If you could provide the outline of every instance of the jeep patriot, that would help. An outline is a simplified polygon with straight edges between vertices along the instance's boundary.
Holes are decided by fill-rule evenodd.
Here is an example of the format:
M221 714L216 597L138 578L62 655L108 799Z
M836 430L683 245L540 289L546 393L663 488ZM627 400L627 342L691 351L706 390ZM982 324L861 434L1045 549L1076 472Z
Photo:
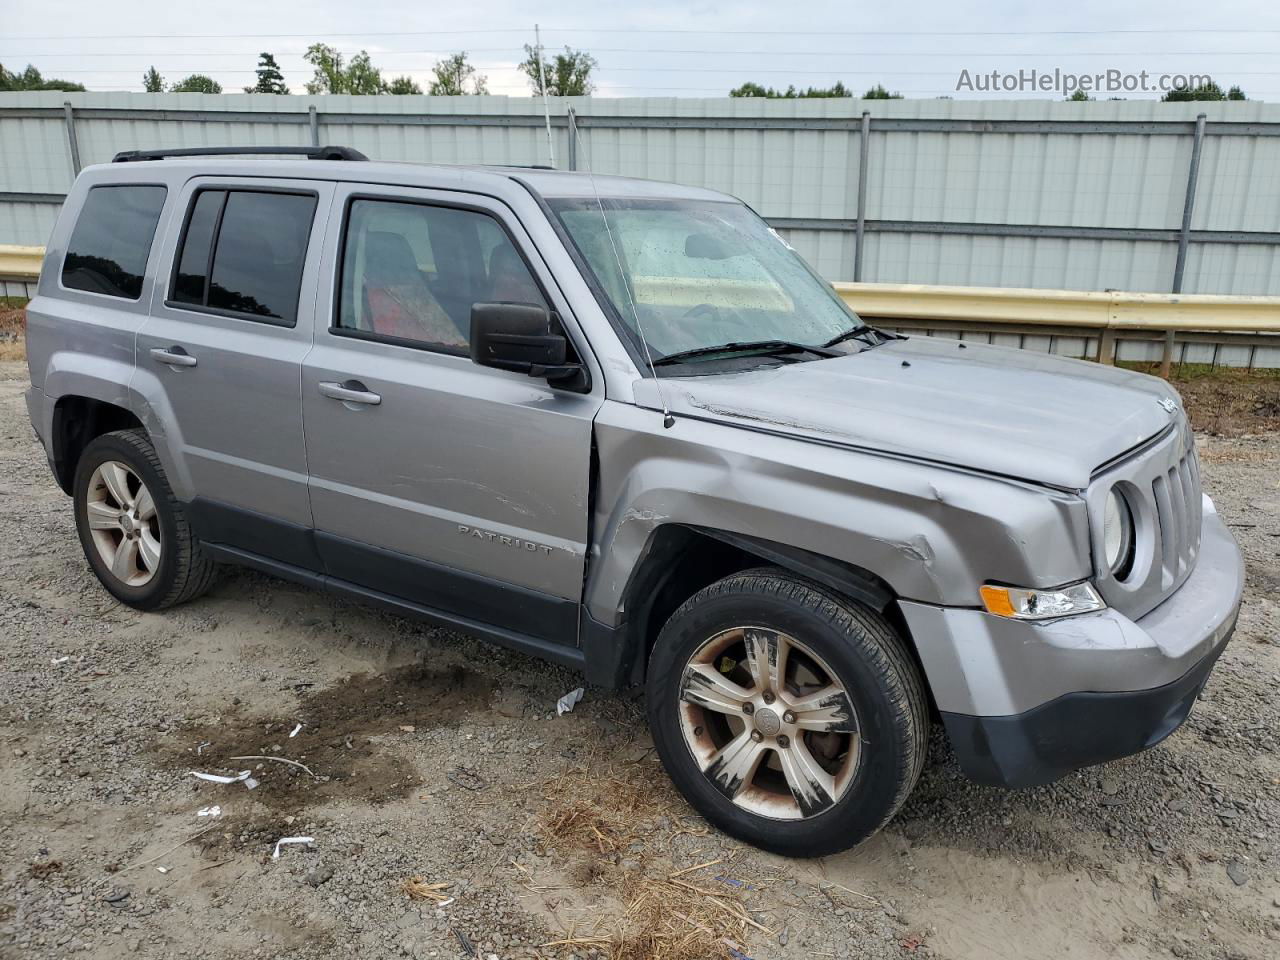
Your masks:
M1244 579L1240 552L1201 486L1192 433L1176 392L1160 379L1081 361L947 339L907 338L868 326L744 203L704 188L552 170L376 163L345 147L131 152L80 173L58 217L28 315L29 413L58 483L70 497L86 561L113 597L154 612L201 595L222 563L239 564L473 634L579 670L605 689L644 684L653 739L670 776L695 809L725 832L782 855L819 856L857 844L892 818L919 778L931 723L941 722L964 772L979 782L1022 788L1155 745L1183 723L1234 627Z

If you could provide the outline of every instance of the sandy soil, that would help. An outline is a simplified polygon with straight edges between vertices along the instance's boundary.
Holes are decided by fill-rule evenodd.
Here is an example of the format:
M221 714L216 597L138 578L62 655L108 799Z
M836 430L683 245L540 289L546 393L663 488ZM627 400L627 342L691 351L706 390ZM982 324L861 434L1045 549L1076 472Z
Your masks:
M243 571L226 571L209 597L161 615L142 615L114 603L91 576L76 543L69 502L54 486L25 416L25 367L0 363L0 816L0 956L9 957L498 957L707 957L729 955L726 937L749 958L1280 957L1280 645L1280 434L1202 440L1207 484L1249 558L1248 596L1238 631L1185 728L1140 757L1076 774L1055 785L1012 794L965 782L937 732L927 772L904 810L884 832L855 851L816 862L785 861L741 846L710 830L673 791L653 756L639 699L590 689L573 714L556 718L553 703L579 680L562 670ZM259 787L199 782L189 770L231 773L250 769ZM272 850L286 836L313 836L313 845ZM232 760L243 755L293 759L315 775L276 760ZM216 803L220 817L197 816Z

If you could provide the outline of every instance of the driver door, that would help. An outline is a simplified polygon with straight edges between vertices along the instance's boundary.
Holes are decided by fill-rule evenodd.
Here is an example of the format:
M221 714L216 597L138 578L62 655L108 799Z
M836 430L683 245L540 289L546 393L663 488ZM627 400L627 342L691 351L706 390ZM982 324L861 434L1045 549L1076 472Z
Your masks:
M456 618L558 643L575 644L587 542L592 423L603 398L599 376L591 393L569 393L529 376L476 366L468 359L470 305L498 300L541 303L566 318L569 312L527 235L509 210L498 200L439 191L340 185L331 221L326 274L338 277L318 308L315 343L302 368L303 415L317 546L329 576Z

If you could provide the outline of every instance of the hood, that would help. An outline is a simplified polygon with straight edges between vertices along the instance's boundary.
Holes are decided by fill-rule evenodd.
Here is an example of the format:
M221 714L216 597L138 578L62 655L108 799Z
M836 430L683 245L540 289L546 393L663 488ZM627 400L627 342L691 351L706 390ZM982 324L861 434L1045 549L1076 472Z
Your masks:
M1015 349L936 338L913 337L831 359L786 364L740 373L662 378L662 393L673 413L928 460L1064 488L1084 489L1097 468L1159 433L1182 415L1180 404L1170 411L1161 402L1179 397L1163 380L1109 366ZM652 378L637 385L636 395L657 405Z

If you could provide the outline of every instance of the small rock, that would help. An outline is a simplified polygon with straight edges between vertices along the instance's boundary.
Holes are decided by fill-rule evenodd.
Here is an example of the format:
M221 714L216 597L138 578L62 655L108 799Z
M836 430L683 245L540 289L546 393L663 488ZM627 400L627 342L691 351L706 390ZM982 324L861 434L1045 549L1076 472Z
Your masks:
M1248 880L1248 876L1242 864L1236 860L1231 860L1226 866L1226 872L1228 876L1236 886L1242 886L1246 884Z
M1113 796L1119 791L1121 784L1119 778L1112 776L1103 776L1101 783L1101 789L1104 794L1108 796Z
M332 867L322 863L313 866L307 870L304 876L305 882L314 887L320 886L329 880L334 876L334 871Z

